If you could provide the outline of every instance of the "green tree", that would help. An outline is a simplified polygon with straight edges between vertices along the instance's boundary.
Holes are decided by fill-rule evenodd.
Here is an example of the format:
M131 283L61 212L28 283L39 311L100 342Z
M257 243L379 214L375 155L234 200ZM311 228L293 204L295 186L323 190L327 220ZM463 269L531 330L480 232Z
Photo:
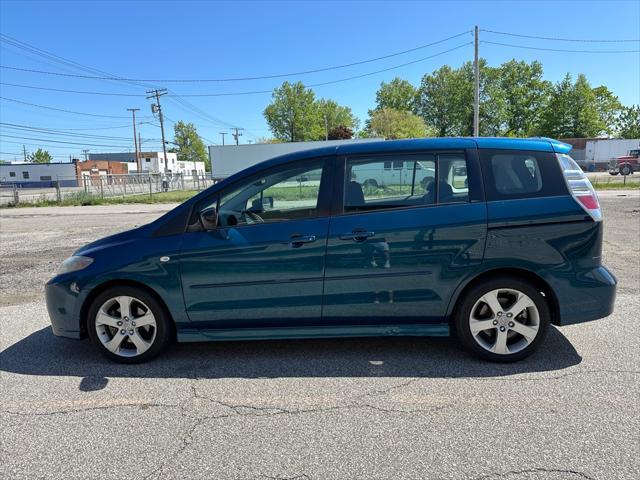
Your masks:
M174 143L177 145L171 150L177 153L178 161L200 161L205 162L205 169L210 172L211 168L210 161L206 148L193 123L186 123L182 121L178 121L174 126Z
M593 92L595 96L596 109L601 121L605 125L604 130L607 134L612 134L616 129L616 122L623 107L617 96L612 93L606 86L600 86L593 89Z
M28 155L29 162L42 164L46 164L51 163L52 158L51 154L47 151L39 148L33 153Z
M634 105L622 108L616 121L616 127L618 136L622 138L631 139L636 139L640 138L640 105Z
M324 137L324 127L313 90L307 88L300 82L294 83L284 82L281 86L275 89L272 95L272 102L264 109L264 116L273 134L276 139L288 142L315 140Z
M354 132L351 128L341 125L340 125L328 131L328 140L339 140L350 139L354 137Z
M359 125L359 121L353 114L349 107L339 105L338 103L332 100L321 99L316 102L319 113L319 118L322 123L321 125L323 134L320 138L316 138L316 140L325 139L324 133L329 132L339 127L344 127L350 130L356 130Z
M566 74L563 80L554 85L550 93L548 103L541 113L540 121L536 129L537 134L557 138L582 138L595 137L610 132L614 128L613 119L619 108L619 104L605 87L591 88L585 76L581 73L574 83L570 74Z
M543 80L543 68L540 62L534 60L531 64L521 61L512 60L501 65L498 69L498 77L496 81L498 85L498 91L494 92L490 101L501 103L503 108L504 131L500 134L507 136L518 136L522 137L530 135L538 121L540 114L546 103L551 86L550 82Z
M434 72L423 77L418 92L417 111L426 124L434 127L437 135L442 137L449 136L467 136L472 134L473 112L473 79L470 80L464 68L454 69L449 66L445 65Z
M418 91L409 81L396 77L389 83L383 81L380 86L376 94L376 110L387 108L403 111L415 112Z
M424 137L433 132L428 131L426 126L422 118L410 112L397 110L389 108L380 109L372 111L368 123L367 136L376 137L383 137L390 139L419 138Z

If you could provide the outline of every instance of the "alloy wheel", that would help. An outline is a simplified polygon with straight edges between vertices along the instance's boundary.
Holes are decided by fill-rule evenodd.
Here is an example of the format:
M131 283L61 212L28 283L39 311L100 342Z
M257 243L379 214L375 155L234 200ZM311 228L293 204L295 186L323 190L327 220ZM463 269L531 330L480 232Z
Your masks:
M538 334L540 326L540 314L533 300L527 295L517 289L502 288L488 291L477 300L471 310L469 318L469 325L472 336L476 343L489 352L501 355L513 354L523 350L532 343Z
M157 323L152 311L147 305L137 298L130 296L116 296L104 302L97 312L95 320L95 327L98 338L104 347L113 354L123 357L136 357L147 351L154 343L157 332Z

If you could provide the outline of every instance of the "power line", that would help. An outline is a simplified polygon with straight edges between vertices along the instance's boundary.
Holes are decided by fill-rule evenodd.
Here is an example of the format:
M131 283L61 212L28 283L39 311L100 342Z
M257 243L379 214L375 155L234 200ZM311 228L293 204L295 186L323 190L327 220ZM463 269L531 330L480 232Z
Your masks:
M309 84L304 85L307 87L316 87L348 81L382 73L414 64L422 62L459 49L471 44L474 42L466 42L457 46L434 54L411 61L374 71L329 81ZM230 96L235 96L259 94L271 94L273 89L267 90L259 90L239 92L206 93L202 94L182 94L178 97L205 97ZM170 93L167 97L175 99L178 95ZM218 119L215 120L226 124L223 126L234 126ZM0 68L14 68L4 66L0 65ZM58 72L47 72L55 75ZM184 98L181 101L186 102ZM73 93L71 90L69 93Z
M120 77L111 75L105 76L97 76L61 73L14 67L2 66L2 68L45 74L81 78L107 80L114 80L128 82L146 82L179 83L216 82L247 81L279 78L304 75L345 68L373 62L401 55L436 45L461 36L469 34L471 31L465 31L424 45L378 57L368 59L344 64L293 72L266 75L245 77L222 78L208 79L140 79ZM69 62L65 61L65 63L71 63L77 65L82 65L75 62ZM55 55L52 55L57 58L62 58ZM86 67L80 66L86 71Z
M482 29L482 32L495 34L516 37L525 38L554 41L573 42L596 43L635 43L640 42L640 39L574 39L558 37L550 37L529 35L506 32Z
M109 77L116 77L108 72L97 69L74 61L39 48L5 34L0 33L0 41L7 43L20 49L66 66L69 66L74 69L100 75L105 75ZM151 88L151 85L146 85L132 81L125 80L126 83L146 88ZM113 78L104 78L107 80L113 80Z
M115 136L68 132L55 129L33 127L25 125L4 122L0 122L0 126L4 129L8 129L22 131L26 131L30 133L41 133L59 136L62 137L74 137L95 139L114 140L119 140L126 141L131 140L127 137ZM158 139L146 139L149 140L160 140ZM138 126L141 123L137 123ZM127 126L131 128L131 125Z
M81 131L104 130L124 128L129 128L132 126L129 124L125 125L115 126L108 126L85 128L59 128L55 131L67 132L65 131ZM11 125L23 127L28 128L46 130L52 130L45 127L40 127L30 126L15 124L5 124L7 125ZM153 125L152 122L138 122L138 125L142 125L147 124ZM1 123L5 122L0 122Z
M483 40L481 43L488 44L511 47L512 48L519 48L531 50L546 51L560 52L575 53L584 53L607 54L630 53L639 53L640 50L588 50L566 49L559 49L527 46L510 44Z
M110 73L87 66L33 46L4 34L0 34L0 40L15 46L19 48L36 54L64 65L69 65L79 70L101 75L106 75L110 77L107 81L117 76ZM231 126L229 123L211 116L186 100L181 98L174 93L175 100L184 108L196 113L202 118L209 119ZM140 83L133 81L125 80L127 83L148 88L154 89L154 87L147 84ZM116 96L123 96L126 94L119 94ZM38 87L40 90L44 87ZM75 91L76 94L81 91ZM110 92L109 95L115 95Z
M81 142L73 142L57 140L46 138L39 138L18 136L12 135L0 134L0 137L13 138L17 139L30 140L40 141L53 143L68 144L72 145L95 146L106 147L119 148L126 149L131 147L129 146L125 146L110 144L97 144Z
M112 92L84 91L53 88L19 84L3 82L0 82L0 85L31 89L66 93L85 94L107 96L137 97L144 97L144 94L132 94Z
M23 152L17 152L12 153L8 152L0 152L0 155L23 156ZM50 153L51 156L55 158L67 158L68 156L69 155L63 154L52 154Z
M105 115L73 111L46 106L22 101L6 97L0 96L0 99L3 100L35 107L67 113L96 117L111 118L127 118L129 117L121 116Z

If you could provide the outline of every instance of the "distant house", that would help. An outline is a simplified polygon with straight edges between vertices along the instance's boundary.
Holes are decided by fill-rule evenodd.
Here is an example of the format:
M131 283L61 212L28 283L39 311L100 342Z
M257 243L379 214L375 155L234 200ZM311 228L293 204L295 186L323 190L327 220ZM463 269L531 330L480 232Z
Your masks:
M205 166L204 162L196 161L179 161L176 153L168 152L165 164L164 152L140 152L140 173L165 173L165 166L168 173L179 173L188 176L205 174ZM138 173L138 167L136 163L135 153L127 152L125 153L101 153L89 154L89 160L104 160L120 162L126 162L128 165L128 173Z

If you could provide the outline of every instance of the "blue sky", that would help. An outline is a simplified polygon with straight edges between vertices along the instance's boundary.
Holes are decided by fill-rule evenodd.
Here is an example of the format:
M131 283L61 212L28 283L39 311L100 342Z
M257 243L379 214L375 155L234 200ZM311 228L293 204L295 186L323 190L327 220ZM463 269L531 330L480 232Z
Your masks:
M144 85L165 87L180 95L273 90L284 78L223 82L169 83L152 79L212 79L272 75L350 63L417 47L470 30L477 24L482 29L549 37L601 39L640 39L640 1L434 2L328 2L244 2L14 1L0 0L0 32L56 55L121 77L151 79L142 85L113 81L56 76L0 69L0 82L39 87L135 95L130 97L65 93L0 85L1 96L24 102L107 117L96 117L49 110L3 100L0 104L0 122L50 129L96 129L70 131L90 137L68 137L49 132L32 133L1 127L0 158L7 160L19 159L23 141L30 152L42 144L60 160L79 155L84 146L51 142L86 142L92 152L132 149L129 107L141 108L142 122L143 149L158 149L160 134L150 113ZM640 53L606 54L555 52L482 44L481 55L493 66L512 59L543 62L546 78L555 82L567 74L585 73L592 85L606 85L626 104L640 104ZM261 114L270 99L270 94L185 98L196 110L164 96L163 106L168 119L193 121L206 141L220 143L220 132L229 132L232 125L246 128L241 142L271 135ZM315 87L316 94L349 106L363 122L374 101L380 82L399 76L419 85L422 76L445 64L457 66L473 58L473 45L464 45L459 49L403 67L357 79ZM472 41L469 33L443 43L387 59L346 68L285 78L307 84L323 83L380 70L434 55ZM504 36L481 31L481 40L544 48L584 50L639 50L639 43L585 43L550 41ZM87 73L1 42L0 65L75 74ZM167 136L173 137L170 122Z

